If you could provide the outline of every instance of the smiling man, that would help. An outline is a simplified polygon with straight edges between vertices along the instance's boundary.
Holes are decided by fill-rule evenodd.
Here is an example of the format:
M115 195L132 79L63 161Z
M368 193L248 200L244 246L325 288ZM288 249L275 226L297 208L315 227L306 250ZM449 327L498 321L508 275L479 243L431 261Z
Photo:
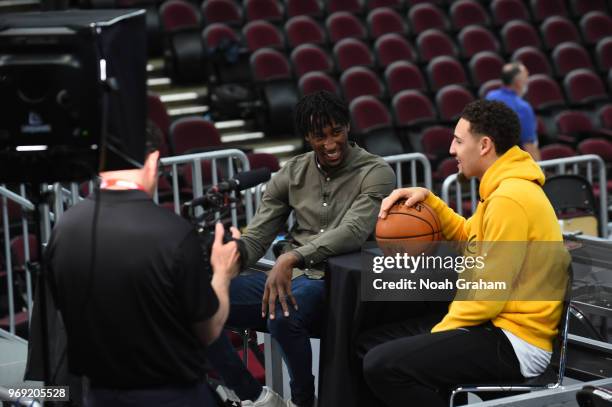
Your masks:
M443 313L432 313L368 332L360 338L360 352L364 354L363 367L366 380L376 396L388 406L448 406L448 395L457 385L480 383L511 383L541 374L550 362L553 339L557 333L569 261L569 256L562 243L562 236L555 213L541 186L545 180L543 172L529 154L518 147L520 128L519 119L511 109L501 102L478 100L466 106L456 127L450 153L457 159L459 171L468 178L476 177L480 180L479 193L480 200L475 212L468 220L457 214L446 203L424 188L399 189L383 200L379 217L385 218L392 205L401 198L408 207L423 201L436 212L441 222L444 238L451 241L474 242L486 248L483 272L476 275L491 281L500 276L511 283L508 290L493 296L472 291L455 299Z
M264 254L286 223L289 215L293 210L295 222L288 236L276 246L277 258L274 266L267 274L256 271L238 276L231 284L230 295L231 306L228 326L269 331L281 346L291 375L291 395L290 406L309 407L314 404L314 378L312 374L312 357L309 336L318 332L320 323L324 316L324 262L328 257L359 249L373 231L382 199L391 192L395 184L395 174L382 158L371 154L348 141L350 117L346 104L335 95L323 91L304 96L295 107L295 125L297 133L309 143L313 151L294 157L269 181L257 212L242 238L246 245L249 263L253 264ZM242 401L242 406L280 406L282 402L279 396L258 384L245 368L227 339L223 337L210 348L209 357L227 384Z

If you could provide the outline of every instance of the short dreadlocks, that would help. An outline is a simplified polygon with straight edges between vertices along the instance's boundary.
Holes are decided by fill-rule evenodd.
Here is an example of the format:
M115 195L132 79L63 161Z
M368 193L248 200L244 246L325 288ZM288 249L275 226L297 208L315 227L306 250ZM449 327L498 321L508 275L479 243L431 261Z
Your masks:
M334 94L327 91L319 91L302 97L297 104L294 111L295 125L295 129L299 136L304 137L311 133L316 134L321 134L324 128L333 124L344 126L348 126L350 122L350 117L348 107L344 101Z

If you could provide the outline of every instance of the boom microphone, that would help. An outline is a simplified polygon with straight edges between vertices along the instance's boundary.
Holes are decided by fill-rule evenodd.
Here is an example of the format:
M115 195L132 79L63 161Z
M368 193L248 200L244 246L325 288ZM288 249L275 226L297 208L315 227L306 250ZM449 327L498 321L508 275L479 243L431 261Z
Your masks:
M213 197L220 193L224 193L234 191L241 191L256 186L261 183L269 180L271 176L271 172L269 168L259 168L259 169L238 173L235 178L229 179L221 182L211 187L204 196L197 198L185 203L184 206L190 207L194 207L202 205L208 205Z
M240 191L254 187L263 182L267 182L271 176L271 172L269 168L259 168L259 169L238 173L235 178L229 179L221 182L211 187L211 192L222 192L220 193L235 191Z

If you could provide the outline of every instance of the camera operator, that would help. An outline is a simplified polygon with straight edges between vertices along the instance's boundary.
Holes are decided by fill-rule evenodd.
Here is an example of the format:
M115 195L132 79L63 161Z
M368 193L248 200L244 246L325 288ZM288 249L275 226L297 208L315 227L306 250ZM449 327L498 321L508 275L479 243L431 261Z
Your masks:
M239 271L239 255L236 242L223 243L223 225L217 224L209 264L198 236L190 223L151 201L157 182L159 153L157 140L149 140L144 168L100 173L102 182L100 191L68 210L54 229L47 251L49 282L66 327L68 364L71 374L86 376L90 382L90 389L83 402L88 406L213 406L212 396L204 379L206 346L218 337L228 316L229 305L228 292L230 281ZM233 227L232 236L237 239L240 233ZM154 133L149 130L149 139L154 139Z

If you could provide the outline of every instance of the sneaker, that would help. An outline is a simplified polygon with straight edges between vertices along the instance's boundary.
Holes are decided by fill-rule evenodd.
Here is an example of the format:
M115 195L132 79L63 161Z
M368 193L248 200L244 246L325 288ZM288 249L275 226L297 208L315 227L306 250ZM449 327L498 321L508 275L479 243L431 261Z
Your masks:
M245 400L241 402L242 407L285 407L286 405L285 401L275 392L264 385L262 392L257 400L253 401L249 400Z

